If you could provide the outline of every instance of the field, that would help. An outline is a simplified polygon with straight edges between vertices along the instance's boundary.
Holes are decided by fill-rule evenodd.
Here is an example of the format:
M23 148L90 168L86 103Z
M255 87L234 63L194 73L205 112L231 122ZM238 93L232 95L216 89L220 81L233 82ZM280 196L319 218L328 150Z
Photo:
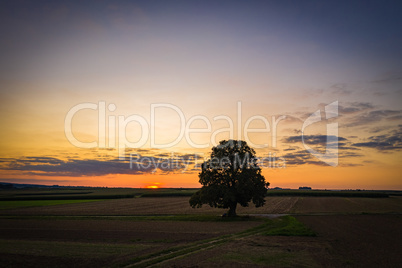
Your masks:
M207 207L192 209L187 202L192 189L168 189L157 191L138 189L74 189L39 189L3 190L0 194L0 254L3 267L86 267L90 266L109 267L145 267L152 266L175 267L324 267L398 267L402 261L399 250L402 246L402 232L400 227L402 222L402 196L392 194L388 197L310 196L292 194L285 196L268 196L266 206L259 208L238 208L239 218L233 219L220 217L224 210Z

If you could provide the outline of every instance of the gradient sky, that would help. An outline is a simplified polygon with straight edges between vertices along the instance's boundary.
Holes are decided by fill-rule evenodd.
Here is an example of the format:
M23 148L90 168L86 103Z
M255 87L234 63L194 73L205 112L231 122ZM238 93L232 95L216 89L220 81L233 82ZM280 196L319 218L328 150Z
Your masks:
M397 1L73 1L13 1L0 2L0 125L0 182L72 185L143 187L154 185L161 187L199 187L197 166L219 140L228 139L230 132L223 131L213 137L212 132L231 126L227 121L215 117L226 116L233 121L233 138L238 139L238 128L243 131L247 120L253 116L267 118L271 132L252 133L247 138L255 145L269 144L264 148L255 148L259 157L275 156L285 164L278 168L264 168L263 173L272 186L296 188L302 186L331 189L402 189L402 34L401 4ZM193 116L203 117L211 123L211 132L189 134L193 143L204 144L203 148L196 148L184 138L169 148L153 148L149 134L141 146L125 150L123 155L138 154L137 163L147 159L161 164L156 168L130 168L129 159L119 160L118 148L78 148L66 138L65 119L71 109L81 103L91 103L98 106L97 111L88 109L80 111L72 118L72 133L81 142L107 141L106 147L119 142L108 133L121 134L118 116L126 118L132 115L143 118L150 129L155 128L155 142L159 144L173 142L180 133L180 116L168 104L179 109L188 123ZM305 129L306 140L309 146L324 153L328 124L338 123L338 166L330 166L306 151L301 141L302 124L314 112L338 100L338 117L316 123ZM132 143L142 139L144 131L137 122L130 122L125 130L125 135ZM106 106L106 136L98 136L99 110L102 101ZM161 166L170 158L191 164L186 171L181 167ZM282 115L287 116L279 124L274 136L272 117L277 118ZM190 128L207 128L207 123L199 119L190 124ZM166 105L155 110L155 121L151 124L151 104ZM262 120L253 120L251 128L265 128ZM241 105L241 123L238 119L238 105ZM116 108L109 111L109 103Z

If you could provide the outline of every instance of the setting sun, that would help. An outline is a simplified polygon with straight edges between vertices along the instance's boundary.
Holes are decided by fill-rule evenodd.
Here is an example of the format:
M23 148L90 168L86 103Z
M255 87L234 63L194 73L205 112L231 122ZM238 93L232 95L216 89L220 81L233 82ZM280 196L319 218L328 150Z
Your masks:
M156 182L152 183L148 184L150 185L145 186L145 188L150 189L156 189L160 188L161 184L162 183Z

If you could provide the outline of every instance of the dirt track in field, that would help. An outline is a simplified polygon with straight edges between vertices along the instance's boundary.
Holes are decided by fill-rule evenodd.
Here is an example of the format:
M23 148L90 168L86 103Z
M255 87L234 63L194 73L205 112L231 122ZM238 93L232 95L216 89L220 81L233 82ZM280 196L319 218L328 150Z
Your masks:
M402 219L402 215L326 215L322 216L295 216L301 221L317 232L317 237L286 237L254 235L228 242L215 248L197 252L184 258L178 258L162 263L167 266L188 267L196 264L200 267L253 267L261 265L267 267L399 267L402 262L400 251L402 247L402 230L400 226Z
M185 258L178 258L162 263L167 266L188 267L196 263L198 267L253 267L257 266L274 267L399 267L402 262L400 251L402 247L402 229L400 228L402 221L402 215L326 215L322 216L295 216L317 233L317 237L287 237L254 235L228 242L215 248L197 252Z
M255 235L228 242L215 248L197 252L185 258L178 258L162 263L162 266L169 267L191 267L195 264L199 267L258 267L333 267L334 260L326 249L330 246L325 242L320 241L313 237L297 237L275 236L267 236ZM320 259L315 258L316 254L320 256Z

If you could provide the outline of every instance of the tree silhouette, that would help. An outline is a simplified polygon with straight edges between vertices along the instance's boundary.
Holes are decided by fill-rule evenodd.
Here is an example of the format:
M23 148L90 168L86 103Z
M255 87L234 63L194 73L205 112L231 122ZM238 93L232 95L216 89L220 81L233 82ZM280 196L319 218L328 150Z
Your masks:
M261 174L261 168L258 167L257 159L255 155L255 151L247 145L246 141L224 140L217 146L212 148L211 158L203 163L201 173L199 173L199 182L204 186L190 198L189 203L193 208L200 207L204 204L208 204L212 207L223 208L229 208L228 216L236 216L236 211L237 203L246 208L251 200L257 208L265 204L264 198L269 184Z

